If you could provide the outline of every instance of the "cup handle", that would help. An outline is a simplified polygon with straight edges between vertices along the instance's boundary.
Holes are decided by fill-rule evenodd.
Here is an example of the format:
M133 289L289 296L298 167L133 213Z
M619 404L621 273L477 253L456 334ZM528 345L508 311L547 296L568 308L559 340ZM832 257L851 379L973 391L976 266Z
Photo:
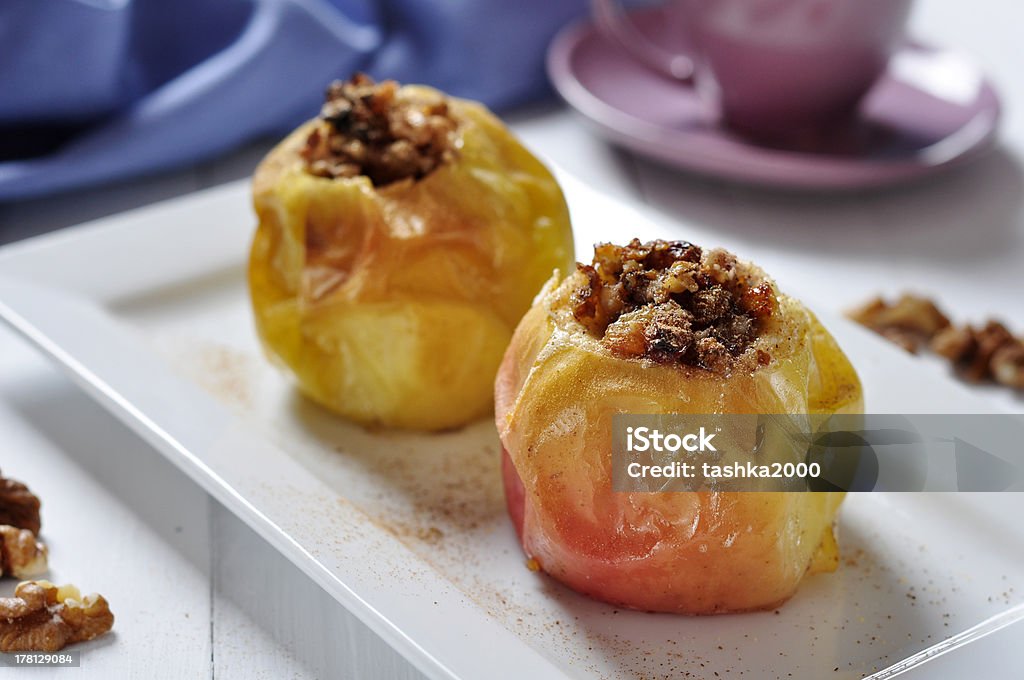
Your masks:
M614 41L622 48L647 66L669 77L688 83L692 83L694 72L694 63L689 57L671 52L654 44L639 31L622 9L617 0L590 0L591 10L596 24L602 35Z

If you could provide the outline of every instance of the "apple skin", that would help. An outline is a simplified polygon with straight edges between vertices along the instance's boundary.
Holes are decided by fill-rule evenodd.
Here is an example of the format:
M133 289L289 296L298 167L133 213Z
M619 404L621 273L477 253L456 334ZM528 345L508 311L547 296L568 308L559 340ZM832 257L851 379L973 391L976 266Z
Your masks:
M832 528L843 493L715 492L628 493L611 491L611 419L617 413L799 413L822 414L863 412L862 389L853 367L820 322L802 304L776 291L780 309L756 343L773 357L767 366L723 376L693 367L659 364L615 357L572 318L570 296L585 283L576 272L558 286L552 279L519 325L499 369L495 387L496 422L503 447L502 466L508 509L525 552L547 574L580 593L625 608L696 615L774 608L792 596L805 574L836 569L839 553Z
M325 178L308 174L300 152L317 120L302 125L267 155L253 177L253 199L258 225L250 253L248 279L257 332L269 357L290 372L303 393L333 411L363 424L427 430L450 429L489 415L493 405L493 378L516 325L554 269L565 271L572 266L573 242L567 205L555 179L485 107L475 103L448 97L449 110L458 123L455 157L419 180L406 179L376 188L367 177ZM419 85L400 88L397 97L442 97L437 91Z

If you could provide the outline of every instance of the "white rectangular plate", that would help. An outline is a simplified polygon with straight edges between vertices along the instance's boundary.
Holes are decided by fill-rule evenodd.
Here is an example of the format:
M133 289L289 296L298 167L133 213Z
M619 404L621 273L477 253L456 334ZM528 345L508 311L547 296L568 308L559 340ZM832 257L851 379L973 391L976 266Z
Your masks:
M492 422L480 422L457 432L431 435L367 431L330 416L301 398L261 356L252 328L244 281L245 258L254 223L244 182L0 249L0 316L65 367L83 387L252 527L432 678L592 678L729 677L862 677L1021 601L1024 498L1018 494L865 494L848 497L839 523L844 560L837 574L810 577L794 598L777 612L699 618L627 612L588 600L527 569L505 513L499 474L499 446ZM994 408L958 384L842 319L822 315L861 373L871 412L984 413ZM561 176L574 216L580 259L594 241L676 236L679 228L640 213Z

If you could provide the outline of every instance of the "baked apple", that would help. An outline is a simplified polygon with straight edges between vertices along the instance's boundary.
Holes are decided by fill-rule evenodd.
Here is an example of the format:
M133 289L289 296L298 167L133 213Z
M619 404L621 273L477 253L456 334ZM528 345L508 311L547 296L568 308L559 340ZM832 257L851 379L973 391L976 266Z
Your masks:
M516 325L551 272L571 267L573 247L568 212L561 190L548 170L482 105L449 97L428 87L378 83L359 75L348 82L332 84L320 117L299 127L264 158L253 179L254 204L259 223L251 251L249 282L258 333L269 355L291 370L304 393L333 411L366 424L435 430L459 426L492 411L493 378Z
M721 250L706 250L682 241L641 243L635 240L627 246L598 245L591 265L581 265L559 285L552 278L517 328L498 373L496 384L496 421L503 446L503 472L509 510L526 554L546 573L581 593L619 606L652 611L705 614L772 608L790 597L806 573L835 570L839 559L832 525L844 494L835 492L615 492L612 487L612 419L615 414L816 414L859 413L863 407L861 386L853 368L832 337L806 307L782 293L760 269Z

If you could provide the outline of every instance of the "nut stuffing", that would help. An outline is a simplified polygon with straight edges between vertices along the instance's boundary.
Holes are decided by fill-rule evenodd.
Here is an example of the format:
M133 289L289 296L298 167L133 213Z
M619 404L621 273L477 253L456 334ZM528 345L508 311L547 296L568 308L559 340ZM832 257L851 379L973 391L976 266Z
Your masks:
M83 597L74 585L56 586L48 581L26 581L18 584L13 597L0 598L0 652L42 651L47 652L57 651L70 644L91 640L111 630L114 619L107 602L101 595L93 594Z
M965 379L974 382L989 380L1017 389L1024 389L1024 339L1015 337L1003 323L991 320L981 327L953 325L932 301L919 296L904 294L893 305L880 298L873 299L861 307L848 311L847 316L915 354L923 346L948 360Z
M310 174L330 178L368 177L375 186L383 186L407 178L420 179L454 157L456 122L444 97L433 93L417 92L413 94L400 92L398 84L390 79L379 83L364 74L358 74L348 81L336 81L329 86L318 124L309 135L302 153Z
M771 284L750 274L733 255L723 250L705 251L687 242L659 240L643 243L636 239L624 247L607 244L596 245L592 265L577 264L577 269L585 275L587 283L573 294L573 315L589 332L601 338L602 344L618 357L644 358L660 363L678 363L698 367L719 373L726 373L757 337L762 324L777 309L778 301Z

